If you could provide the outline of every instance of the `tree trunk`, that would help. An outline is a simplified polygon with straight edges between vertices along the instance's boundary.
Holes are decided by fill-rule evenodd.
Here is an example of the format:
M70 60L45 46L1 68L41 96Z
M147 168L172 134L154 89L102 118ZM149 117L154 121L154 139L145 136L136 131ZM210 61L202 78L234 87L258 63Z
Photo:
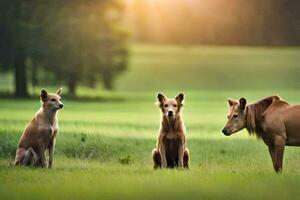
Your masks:
M27 83L26 70L25 61L24 50L25 49L21 48L20 42L21 43L20 35L22 32L19 26L22 12L21 7L21 1L14 1L15 5L13 11L14 15L12 23L12 27L11 34L12 34L14 39L13 42L13 48L14 54L13 58L14 72L15 91L15 96L21 98L28 97Z
M71 76L69 79L68 84L68 90L70 95L72 96L76 96L77 79L75 76Z
M93 75L88 75L88 77L86 85L91 88L95 89L96 87L97 82L95 76Z
M104 88L108 90L112 90L113 88L113 77L112 73L108 70L106 70L103 74L103 84Z
M32 59L31 72L31 82L33 94L35 92L35 88L38 84L38 72L37 63L33 60Z
M15 71L15 96L18 97L25 98L23 97L28 97L27 79L26 73L25 58L24 56L18 54L17 52L14 63Z

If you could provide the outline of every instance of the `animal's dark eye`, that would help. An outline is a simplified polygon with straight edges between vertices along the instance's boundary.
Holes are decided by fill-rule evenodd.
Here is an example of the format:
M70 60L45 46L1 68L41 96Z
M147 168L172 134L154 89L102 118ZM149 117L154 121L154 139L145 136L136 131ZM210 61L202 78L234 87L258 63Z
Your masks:
M176 103L174 106L175 107L177 107Z
M164 107L168 107L168 104L165 104Z
M235 114L234 116L233 114L233 118L237 118L239 116Z
M51 99L51 101L56 101L56 99Z

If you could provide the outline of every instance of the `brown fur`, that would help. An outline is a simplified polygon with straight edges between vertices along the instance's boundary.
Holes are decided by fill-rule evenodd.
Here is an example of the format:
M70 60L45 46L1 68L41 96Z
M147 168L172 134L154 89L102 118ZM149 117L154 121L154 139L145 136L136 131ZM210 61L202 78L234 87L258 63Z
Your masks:
M250 105L246 105L246 101L243 97L239 101L230 99L228 100L229 106L229 112L228 121L222 132L228 136L244 128L246 128L250 134L256 134L260 139L261 137L268 147L273 164L274 170L279 173L282 169L283 155L285 146L300 146L300 106L291 106L286 102L282 100L279 96L270 96Z
M265 98L255 103L251 104L246 107L246 128L249 134L256 134L257 137L261 138L263 133L263 130L260 123L263 119L263 114L264 112L273 102L274 101L280 100L280 97L276 96L271 96L266 98Z
M55 140L58 133L59 128L58 126L57 111L63 107L60 96L63 90L59 89L55 94L51 94L42 89L40 97L41 99L41 108L37 112L34 117L31 121L26 127L19 141L18 148L16 152L15 165L28 166L46 167L45 151L48 150L49 158L48 167L51 168L52 167L54 147L55 147Z
M168 99L164 96L162 94L158 94L158 103L162 113L160 130L159 135L157 141L157 147L152 152L152 156L154 163L154 168L172 168L176 167L183 168L181 167L188 168L189 166L189 152L187 147L186 138L186 130L182 118L181 114L181 110L183 105L183 101L184 95L180 94L176 97L172 99ZM169 115L171 111L172 115Z

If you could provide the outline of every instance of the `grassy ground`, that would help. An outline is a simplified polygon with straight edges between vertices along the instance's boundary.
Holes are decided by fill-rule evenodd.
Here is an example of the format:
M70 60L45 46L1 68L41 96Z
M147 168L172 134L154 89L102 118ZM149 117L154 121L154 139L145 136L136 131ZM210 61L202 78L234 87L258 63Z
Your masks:
M275 175L272 169L271 161L264 143L250 136L244 131L231 137L224 137L220 131L226 121L227 107L225 99L229 96L236 97L240 95L248 97L249 101L262 97L270 91L236 91L200 92L186 91L186 105L184 111L184 116L188 131L188 143L191 153L191 169L187 171L167 170L152 171L151 151L155 144L159 122L159 109L154 105L155 93L131 93L119 94L130 97L121 102L84 102L64 101L65 107L59 114L60 122L60 133L58 137L53 170L25 169L11 166L18 139L25 125L39 106L39 102L34 100L0 100L0 193L1 199L62 199L77 199L81 198L90 199L149 199L166 198L181 199L187 197L193 199L203 198L208 199L292 199L299 195L300 173L299 175L300 153L298 149L290 147L286 148L284 171L283 175ZM300 102L300 95L296 90L286 91L279 91L289 102ZM169 92L168 96L174 96L176 92Z
M59 114L60 132L58 137L53 170L20 168L12 166L18 140L25 125L33 116L40 105L38 99L24 100L0 99L0 199L160 199L164 198L183 199L298 199L300 180L299 166L300 162L300 150L294 147L286 147L283 174L277 175L273 172L272 165L265 145L254 137L249 137L245 130L228 138L222 135L221 130L226 122L227 108L226 97L246 97L250 102L271 94L279 94L290 103L300 103L299 80L299 48L271 49L263 48L217 47L185 47L138 45L133 48L129 71L117 80L117 92L102 92L80 88L78 94L88 96L99 96L115 101L74 101L63 99L65 107ZM165 92L167 96L175 96L180 90L186 94L186 102L184 116L187 128L188 145L191 153L191 169L182 171L174 170L152 170L151 152L155 145L159 123L159 110L154 103L157 91ZM5 76L0 82L0 90L11 88L11 76Z
M140 44L132 46L132 52L129 70L117 80L117 90L145 90L149 91L164 90L182 90L191 89L195 90L222 89L246 89L293 88L299 88L300 69L299 64L300 47L288 48L236 47L186 46L165 46Z

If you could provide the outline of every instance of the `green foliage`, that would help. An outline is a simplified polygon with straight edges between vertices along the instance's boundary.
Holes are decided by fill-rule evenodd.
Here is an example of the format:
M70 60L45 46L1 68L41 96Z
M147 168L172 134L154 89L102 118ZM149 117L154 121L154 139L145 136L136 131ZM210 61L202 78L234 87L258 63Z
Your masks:
M24 97L28 96L27 83L27 79L26 74L27 72L25 62L28 57L31 57L37 60L40 56L42 51L42 47L40 42L41 36L41 31L40 27L35 24L36 18L36 14L35 10L37 9L36 5L34 1L6 0L2 0L0 6L0 14L1 12L0 21L0 68L5 69L3 70L13 69L15 76L15 95L19 97Z
M3 0L0 5L0 67L5 71L12 68L15 72L15 88L17 96L27 96L27 82L28 67L30 67L32 85L37 85L40 70L50 72L55 75L56 80L51 82L58 82L67 85L71 94L75 95L77 85L80 83L89 86L95 86L98 80L102 80L106 89L112 89L116 76L126 69L127 63L127 42L128 33L121 28L122 11L122 7L119 0L110 1L98 0L88 2L80 0L71 2L67 0L61 1L37 1ZM54 77L49 75L50 78Z
M127 61L127 43L126 45L127 36L123 30L119 28L121 26L120 23L122 7L118 6L117 1L96 1L92 3L86 3L83 1L72 5L68 4L58 8L57 5L51 6L47 5L46 9L51 10L50 14L46 17L45 37L49 53L45 58L44 63L51 71L55 73L59 80L63 83L67 85L71 94L75 95L77 85L80 83L92 87L96 85L98 79L102 80L106 89L112 89L113 80L118 74L126 69Z
M205 90L212 89L217 90L224 89L228 90L237 89L251 89L255 90L260 89L295 89L299 88L300 69L299 60L300 48L279 48L237 47L213 46L215 47L203 46L192 46L186 47L175 45L160 45L136 44L131 47L130 61L129 70L117 79L115 86L117 91L132 91L141 92L150 90L154 92L168 90ZM116 98L110 93L99 92L94 89L80 86L77 91L79 97L97 97L104 100L111 99L120 100L124 97ZM40 81L40 87L45 87L50 84L59 83L55 81L55 77L51 77L49 73L39 73L38 78ZM11 91L11 79L1 75L1 91ZM34 96L37 96L40 88L36 88ZM54 91L58 88L52 86ZM52 80L46 82L47 78ZM106 98L108 94L109 98Z
M133 159L131 155L129 155L125 156L119 157L119 162L124 165L128 165L132 163L133 163Z

